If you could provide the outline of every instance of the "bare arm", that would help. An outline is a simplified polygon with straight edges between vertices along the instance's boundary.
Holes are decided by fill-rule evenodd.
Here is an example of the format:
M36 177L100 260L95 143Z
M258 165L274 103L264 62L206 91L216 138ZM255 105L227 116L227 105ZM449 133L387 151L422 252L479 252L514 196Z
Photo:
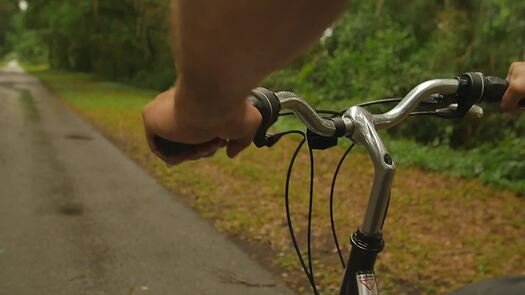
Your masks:
M172 0L171 11L173 45L178 77L175 90L161 94L145 108L144 117L146 133L151 148L155 153L155 146L151 140L154 133L178 142L198 144L213 141L185 154L170 159L156 153L168 163L176 164L181 162L211 155L226 143L228 147L228 155L233 156L249 145L260 123L261 118L256 109L245 101L246 95L267 75L288 62L319 37L326 27L344 10L347 0L232 0L225 1L194 0Z
M227 108L243 99L249 90L257 86L261 79L276 69L286 64L312 42L317 39L343 9L347 1L341 0L261 0L257 1L241 0L218 1L200 0L173 0L172 11L172 30L174 34L174 49L179 77L177 85L195 93L195 98L208 102L215 97L220 96L213 104L225 104Z

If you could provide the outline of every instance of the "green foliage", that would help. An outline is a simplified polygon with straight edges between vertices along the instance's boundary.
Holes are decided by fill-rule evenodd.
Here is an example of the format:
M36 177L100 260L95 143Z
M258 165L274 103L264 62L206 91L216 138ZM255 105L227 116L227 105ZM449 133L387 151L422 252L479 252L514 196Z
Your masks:
M12 17L11 22L12 31L7 35L7 39L12 51L15 52L15 56L25 62L35 64L43 63L47 62L48 50L46 46L41 42L40 35L36 31L26 30L24 29L23 18L22 14L19 13Z
M294 64L269 78L266 85L278 89L293 89L312 103L322 108L343 109L356 103L372 99L404 96L412 87L425 80L433 78L450 78L465 71L480 71L505 77L507 69L512 60L525 59L525 2L505 0L455 1L375 1L355 0L340 21L333 25L333 35L322 39L309 54L309 58L300 58L301 64ZM523 191L525 175L521 166L525 157L519 151L524 149L523 128L516 120L507 118L500 114L496 107L485 105L486 115L482 120L470 118L454 121L430 118L415 118L389 132L391 136L404 142L411 141L428 145L417 149L415 144L410 144L411 148L401 145L401 150L406 153L403 161L420 165L435 170L453 170L456 174L469 177L479 177L488 182ZM435 158L430 151L436 150L436 146L448 146L461 150L469 150L469 157L464 157L465 152L440 147ZM410 151L416 149L422 153Z
M31 61L40 58L47 59L52 68L79 71L93 72L103 77L136 85L161 90L171 86L175 77L174 64L170 49L166 14L168 1L164 0L120 1L88 1L74 2L63 0L34 0L29 3L29 9L20 15L21 21L14 41L17 45L16 50L20 58Z
M12 29L12 20L16 10L17 9L15 1L4 0L0 0L0 59L1 59L12 50L12 44L9 42L8 37L9 33Z
M460 150L455 150L445 146L424 146L411 141L397 139L388 141L389 148L393 151L393 155L398 163L414 165L430 170L437 171L445 171L455 176L459 176L469 178L475 178L494 185L509 189L522 194L525 194L525 162L521 159L525 159L525 146L524 141L516 138L505 138L497 147L490 145L484 145L468 151Z
M477 71L504 76L511 61L525 58L525 2L509 0L468 0L464 1L420 0L407 1L403 0L376 1L354 0L341 19L332 26L333 34L324 36L313 48L287 67L269 77L265 84L269 88L292 90L307 98L312 103L322 108L343 109L353 104L372 99L403 96L418 83L431 78L449 78L465 71ZM160 90L170 87L175 77L168 36L167 11L168 0L81 1L77 2L62 0L31 0L27 11L17 13L16 1L0 0L0 53L15 50L20 58L37 63L47 60L52 68L95 73L105 78L143 87ZM492 183L512 186L518 182L518 189L525 178L521 164L523 160L523 121L502 117L495 107L488 107L485 118L477 120L471 118L455 121L424 118L414 119L388 133L391 137L428 145L424 149L434 150L436 146L448 146L452 158L454 150L469 150L469 157L455 157L452 165L446 165L448 160L424 163L424 152L419 161L415 153L407 153L420 165L433 169L453 169L463 176L478 176Z

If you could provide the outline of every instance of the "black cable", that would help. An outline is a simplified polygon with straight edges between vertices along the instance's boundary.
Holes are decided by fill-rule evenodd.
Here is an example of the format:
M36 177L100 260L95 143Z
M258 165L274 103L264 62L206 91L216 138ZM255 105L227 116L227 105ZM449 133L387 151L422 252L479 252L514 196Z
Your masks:
M291 134L298 134L304 136L304 132L297 130L289 130L291 131L286 131L273 134L271 136L275 137L279 137L280 138L283 136Z
M328 114L336 116L339 115L341 115L345 112L341 112L329 110L317 110L315 111L321 114Z
M309 281L315 295L319 295L315 282L312 275L309 271L305 263L298 245L297 241L293 227L290 210L289 203L289 188L291 176L292 169L298 154L300 150L306 141L306 137L305 134L299 131L294 132L300 134L304 137L298 146L294 153L289 165L287 173L285 189L285 206L287 221L293 245L302 267Z
M316 113L321 114L331 115L335 116L339 116L343 114L344 112L333 111L329 110L315 110ZM279 116L290 116L295 114L292 112L283 112L285 113L280 113Z
M386 99L382 99L373 101L366 102L359 104L357 105L361 107L362 107L379 104L388 103L397 103L401 101L403 99L399 98L390 98Z
M294 113L292 112L286 112L282 113L278 113L280 114L277 116L281 117L294 115Z
M303 138L306 138L306 136L304 132L299 130L292 130L283 132L277 133L272 135L277 136L281 136L293 134L297 134L303 136Z
M404 99L402 98L388 98L386 99L382 99L371 101L360 103L355 106L364 107L380 104L398 103L402 101ZM324 114L336 116L340 116L346 112L346 109L342 111L338 111L326 110L321 109L319 110L314 110L319 114ZM431 106L442 105L445 103L443 102L426 101L422 101L418 104ZM292 112L283 112L285 113L280 113L279 116L290 116L295 114Z
M311 230L312 220L313 204L314 182L314 163L313 150L311 146L308 141L308 146L310 161L310 177L309 200L308 224L307 241L307 254L309 266L310 274L313 282L315 285L315 277L313 269L312 257L311 248Z
M343 258L342 255L337 236L336 232L334 219L333 212L333 203L335 187L336 182L339 171L343 163L347 156L351 151L354 148L355 144L352 144L346 151L341 158L339 162L335 171L331 186L330 195L330 203L329 207L330 215L331 228L334 240L337 250L343 269L345 268L345 263Z
M397 103L398 103L403 100L400 98L390 98L386 99L383 99L372 101L362 103L357 105L357 106L364 107L378 104ZM433 107L445 106L449 104L444 102L424 101L420 101L418 105Z
M296 238L291 217L289 197L289 189L292 170L299 152L307 140L305 133L297 130L293 130L277 134L275 135L280 137L289 134L299 134L304 137L296 149L290 162L287 173L285 189L285 206L287 221L293 245L303 270L307 277L315 295L319 295L315 281L312 258L311 244L311 233L313 209L314 173L314 161L313 150L309 144L308 146L310 161L310 176L309 199L308 225L307 240L307 247L308 267L306 264L303 257ZM342 267L345 268L345 263L341 251L337 236L335 225L333 210L333 204L336 180L341 167L344 161L356 144L352 144L346 151L341 158L335 171L331 186L330 197L330 220L332 233ZM368 102L357 105L363 107L378 104L399 102L403 99L393 98ZM345 112L340 112L324 110L316 110L317 113L339 116ZM436 115L436 113L424 112L415 112L409 115ZM279 116L285 116L294 115L293 112L279 113Z
M441 114L434 111L417 111L419 112L414 112L410 113L409 117L410 116L422 116L429 115L438 116Z

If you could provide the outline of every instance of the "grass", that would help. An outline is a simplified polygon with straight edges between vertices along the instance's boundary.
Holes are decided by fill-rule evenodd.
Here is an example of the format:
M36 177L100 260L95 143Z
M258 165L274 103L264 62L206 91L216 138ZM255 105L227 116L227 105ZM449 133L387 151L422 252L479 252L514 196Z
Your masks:
M386 247L378 259L377 271L384 294L439 294L473 281L497 276L525 274L525 209L525 198L518 198L510 191L494 189L474 179L469 180L427 171L401 164L396 175L388 217L384 228ZM298 143L298 138L285 138L272 149L249 149L234 160L230 160L222 153L210 159L185 164L169 169L148 151L142 134L141 109L157 93L100 80L90 75L48 71L33 72L51 87L65 103L92 123L134 159L149 171L165 186L180 196L203 216L211 220L218 230L267 247L272 255L263 254L282 271L281 277L303 294L310 294L291 245L287 230L283 204L284 176L293 150ZM314 266L322 294L336 294L342 270L338 264L330 234L327 212L329 186L334 169L343 151L341 147L317 153L313 235ZM365 154L357 152L345 163L336 188L335 219L345 253L350 249L345 241L362 219L372 175L371 165ZM308 177L307 153L302 153L295 168L292 183L294 189L291 196L293 217L301 243L305 243ZM394 157L398 156L395 145L392 149Z
M46 63L33 63L23 62L23 61L18 64L22 67L27 71L30 72L39 72L46 71L49 67L50 66Z
M8 62L8 61L9 60L5 59L0 58L0 69L6 66Z

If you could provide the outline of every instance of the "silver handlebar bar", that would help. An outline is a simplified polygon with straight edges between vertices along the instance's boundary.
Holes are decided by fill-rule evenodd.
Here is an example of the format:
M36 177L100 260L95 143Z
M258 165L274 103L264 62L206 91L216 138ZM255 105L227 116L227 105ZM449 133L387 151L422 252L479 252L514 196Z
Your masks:
M287 109L291 111L306 125L308 129L320 135L329 137L335 135L335 125L333 121L320 117L317 113L306 101L299 97L295 94L291 92L279 92L275 94L279 99L282 109Z
M410 92L405 97L396 107L386 113L373 116L376 128L381 129L387 129L396 126L409 116L412 111L414 111L422 100L436 93L448 94L457 92L459 85L459 79L437 79L424 82L417 86Z
M367 209L360 231L364 234L370 236L380 235L384 221L390 197L390 192L395 172L395 164L376 129L386 129L396 126L408 117L418 106L423 100L436 93L445 94L457 93L459 81L455 79L440 79L427 81L418 85L411 91L391 110L382 114L372 114L358 106L351 107L342 116L345 127L345 136L349 137L356 143L366 148L374 165L375 173ZM336 135L336 127L333 120L322 118L305 100L290 92L280 92L276 94L281 104L281 108L290 110L306 125L308 129L322 136L330 137Z
M424 82L418 85L411 91L392 109L384 114L372 114L374 125L377 129L387 129L395 126L399 124L409 116L411 112L415 110L421 101L429 97L433 94L440 93L445 94L456 93L460 82L456 79L437 79ZM320 117L310 105L303 99L291 92L284 91L276 93L283 109L287 109L291 111L305 124L307 128L316 133L323 136L333 136L335 133L335 126L333 121ZM343 116L347 129L346 135L353 134L353 124L348 112Z

